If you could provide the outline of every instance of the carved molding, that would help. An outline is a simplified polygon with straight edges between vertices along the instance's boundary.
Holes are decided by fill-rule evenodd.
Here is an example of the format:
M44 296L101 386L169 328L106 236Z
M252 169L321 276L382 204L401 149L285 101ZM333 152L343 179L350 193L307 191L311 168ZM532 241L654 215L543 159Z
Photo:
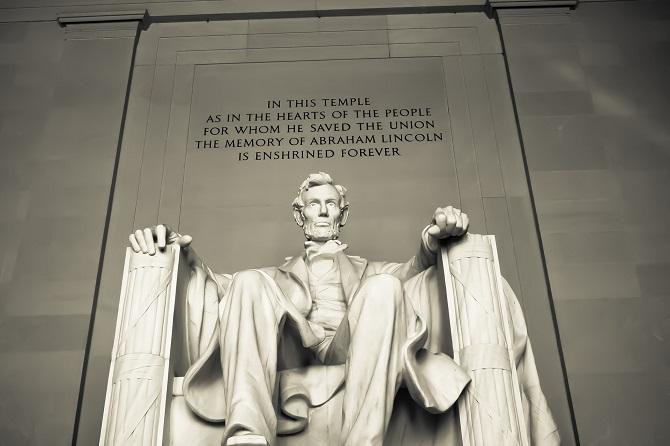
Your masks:
M493 8L539 7L576 6L580 0L489 0L489 5Z
M85 23L119 21L147 21L148 16L157 21L208 20L292 17L313 17L345 15L398 14L437 12L484 11L491 8L527 7L575 6L579 0L410 0L400 3L394 0L360 0L354 4L348 1L328 0L296 0L279 2L272 0L249 2L223 2L216 0L170 1L166 1L118 3L113 11L105 10L93 2L74 6L63 2L62 6L54 2L45 2L44 6L32 7L13 6L0 9L0 22L32 21L37 20L44 21L55 20L62 26L73 23Z
M124 11L90 12L68 13L61 13L57 14L57 21L59 25L64 26L73 24L96 23L125 22L144 22L148 17L148 11L146 10Z

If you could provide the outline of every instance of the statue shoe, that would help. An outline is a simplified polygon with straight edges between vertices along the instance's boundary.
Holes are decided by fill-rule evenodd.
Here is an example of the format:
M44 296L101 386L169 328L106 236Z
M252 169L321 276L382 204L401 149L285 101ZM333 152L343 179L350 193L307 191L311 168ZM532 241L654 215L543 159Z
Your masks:
M268 446L267 440L261 435L253 434L249 433L249 434L234 435L234 436L228 438L226 442L226 446Z

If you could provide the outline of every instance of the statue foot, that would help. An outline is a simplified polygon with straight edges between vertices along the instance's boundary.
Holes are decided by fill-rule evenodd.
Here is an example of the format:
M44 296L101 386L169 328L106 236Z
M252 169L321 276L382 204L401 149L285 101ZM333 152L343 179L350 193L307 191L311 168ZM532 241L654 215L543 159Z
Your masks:
M268 442L262 435L252 434L244 434L240 435L235 435L227 439L226 446L268 446Z

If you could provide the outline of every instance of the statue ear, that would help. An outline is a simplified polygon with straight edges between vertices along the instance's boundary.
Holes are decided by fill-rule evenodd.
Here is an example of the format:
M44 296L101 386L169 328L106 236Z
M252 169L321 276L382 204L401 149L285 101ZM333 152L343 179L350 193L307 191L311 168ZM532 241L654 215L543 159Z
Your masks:
M349 215L349 207L348 205L341 209L340 224L339 222L340 227L343 227L347 223Z
M304 223L303 215L302 214L301 210L297 209L293 209L293 216L296 223L299 227L303 227Z

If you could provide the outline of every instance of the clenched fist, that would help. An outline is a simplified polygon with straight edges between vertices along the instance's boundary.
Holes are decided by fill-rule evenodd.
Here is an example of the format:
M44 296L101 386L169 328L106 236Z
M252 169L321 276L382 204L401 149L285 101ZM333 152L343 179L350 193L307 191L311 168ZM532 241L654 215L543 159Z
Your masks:
M435 211L431 224L426 231L427 237L426 243L431 251L435 253L439 247L439 240L447 238L460 236L466 233L469 225L469 220L467 214L458 209L451 206L442 208L438 207Z
M183 248L188 247L192 241L192 237L188 235L182 235L174 231L167 225L160 224L156 226L144 228L143 230L139 229L129 235L129 241L134 252L139 253L141 252L146 254L153 255L159 250L164 250L167 245L176 243Z

